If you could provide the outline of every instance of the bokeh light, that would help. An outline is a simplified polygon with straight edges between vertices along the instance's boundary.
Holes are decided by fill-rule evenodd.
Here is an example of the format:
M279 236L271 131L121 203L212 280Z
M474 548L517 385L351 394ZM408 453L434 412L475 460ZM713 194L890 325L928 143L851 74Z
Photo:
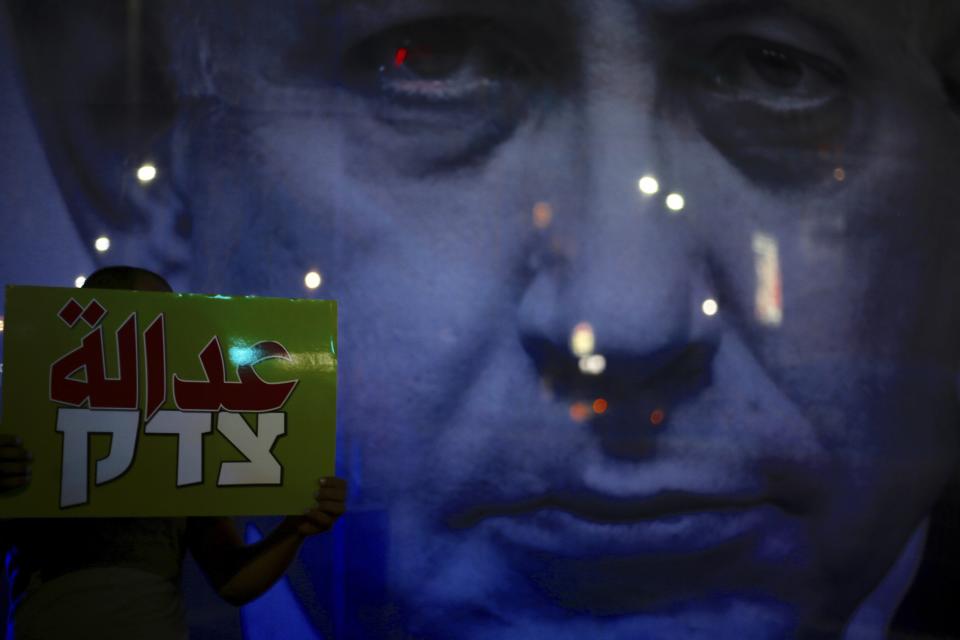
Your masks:
M594 352L595 346L595 336L593 328L591 324L587 322L581 322L575 326L571 333L570 342L570 347L573 354L579 357L589 356Z
M672 212L680 212L686 207L685 199L683 196L677 193L672 193L666 197L666 205Z
M841 167L837 167L834 171L834 176L835 180L839 182L843 182L846 178L846 174L845 169Z
M82 288L85 283L86 279L86 277L82 275L78 275L80 276L77 276L74 282L76 288Z
M145 163L137 169L136 176L140 182L145 184L153 181L157 175L157 169L153 164Z
M661 409L658 408L651 412L650 419L650 423L655 426L662 424L665 418L665 412Z
M571 419L576 422L583 422L590 416L591 408L586 403L580 402L575 402L570 407L569 414Z
M607 363L605 357L600 354L591 354L580 358L579 363L579 368L582 373L596 376L601 374L605 371Z
M533 223L536 228L541 229L545 229L549 227L553 219L553 211L551 205L545 202L538 202L533 209Z
M318 288L322 285L322 277L320 273L316 271L310 271L305 275L304 282L307 288L314 290Z
M646 195L654 195L659 192L660 188L659 182L653 176L644 176L639 180L638 187L641 192Z
M4 320L3 316L0 316L0 332L3 332L4 330Z
M710 317L714 316L718 313L719 309L718 303L713 299L712 298L705 300L702 304L702 311L705 315Z
M753 236L752 244L754 253L756 278L755 305L755 316L761 324L771 327L777 327L781 325L783 320L783 286L778 243L774 237L757 231Z
M109 250L111 243L110 239L106 236L100 236L95 240L94 245L95 248L98 252L103 253Z
M607 410L609 405L607 400L603 398L597 398L592 405L593 411L598 415L604 414Z

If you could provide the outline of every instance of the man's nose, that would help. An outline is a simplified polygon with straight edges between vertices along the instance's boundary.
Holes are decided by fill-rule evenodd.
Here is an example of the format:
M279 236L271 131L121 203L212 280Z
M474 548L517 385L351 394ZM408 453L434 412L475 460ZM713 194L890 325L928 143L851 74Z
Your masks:
M606 91L584 101L577 113L581 124L569 141L578 158L557 188L571 195L552 203L552 224L541 232L541 251L533 262L534 274L520 304L520 322L523 344L548 383L560 394L636 397L653 392L667 396L707 376L718 321L703 312L703 304L712 298L708 263L694 231L704 203L697 203L681 185L673 184L671 167L683 153L682 143L672 146L671 135L653 110L653 97Z

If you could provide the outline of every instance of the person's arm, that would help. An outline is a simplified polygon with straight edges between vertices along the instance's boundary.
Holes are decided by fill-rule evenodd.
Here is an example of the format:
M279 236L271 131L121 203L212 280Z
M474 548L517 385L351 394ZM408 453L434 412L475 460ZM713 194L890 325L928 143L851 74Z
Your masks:
M190 518L187 525L187 544L196 561L214 588L225 601L237 606L247 603L267 591L283 574L296 555L304 539L309 536L329 530L345 511L346 483L341 478L329 477L321 479L316 496L316 506L304 515L287 517L261 541L253 545L245 545L231 518L222 517Z

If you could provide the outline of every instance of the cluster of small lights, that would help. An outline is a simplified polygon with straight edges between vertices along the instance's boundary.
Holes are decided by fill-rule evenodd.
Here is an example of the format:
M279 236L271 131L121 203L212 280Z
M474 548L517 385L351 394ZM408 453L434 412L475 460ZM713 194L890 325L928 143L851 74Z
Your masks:
M95 248L98 252L103 253L109 250L111 245L111 240L106 236L100 236L95 240L94 245Z
M609 409L609 404L607 400L603 398L598 398L589 404L585 402L576 402L570 405L569 412L569 416L574 422L581 423L591 418L595 415L603 415Z
M316 271L310 271L305 275L304 280L305 286L309 289L313 290L317 289L321 286L323 281L320 273Z
M86 277L82 275L78 276L77 276L74 282L76 288L82 288L86 281Z
M646 175L639 179L638 184L639 191L647 196L652 196L657 194L661 191L661 186L658 180L654 176ZM665 202L667 208L676 213L682 211L686 205L684 197L680 194L675 192L667 195Z
M574 327L570 336L570 348L572 353L579 358L578 365L581 372L587 375L597 376L603 373L607 365L605 357L601 354L595 353L596 339L593 327L589 322L581 322Z
M137 179L144 184L152 182L157 177L157 169L152 163L145 163L138 168L136 172Z
M719 306L716 300L709 298L702 303L702 312L707 316L711 317L716 315L719 310Z

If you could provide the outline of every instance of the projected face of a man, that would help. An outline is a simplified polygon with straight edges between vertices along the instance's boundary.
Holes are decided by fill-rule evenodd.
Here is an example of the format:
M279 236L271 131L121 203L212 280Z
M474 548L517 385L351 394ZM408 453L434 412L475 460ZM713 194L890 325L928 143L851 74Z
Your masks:
M360 479L353 505L387 510L387 576L394 623L418 638L718 637L789 637L796 628L837 628L889 569L936 499L954 462L957 418L958 294L959 58L948 49L960 18L945 2L652 0L397 1L223 4L215 21L202 22L207 65L180 64L181 83L190 93L173 138L172 169L194 222L195 290L302 296L303 274L316 267L325 277L321 295L341 301L339 428L345 463Z

